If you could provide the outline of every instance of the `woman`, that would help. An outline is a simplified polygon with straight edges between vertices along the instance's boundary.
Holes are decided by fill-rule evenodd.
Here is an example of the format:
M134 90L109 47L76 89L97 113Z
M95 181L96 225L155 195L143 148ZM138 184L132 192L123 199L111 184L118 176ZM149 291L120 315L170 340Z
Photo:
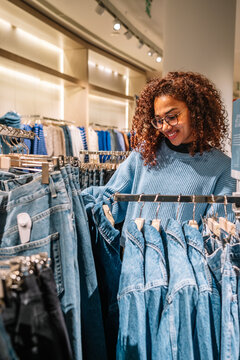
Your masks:
M180 195L229 195L236 190L235 180L231 178L231 159L222 152L224 140L227 136L227 122L226 113L219 93L211 82L200 74L189 72L171 72L161 79L157 78L149 82L142 91L137 106L133 120L132 137L132 153L121 165L106 186L99 188L89 188L82 193L93 195L95 201L108 200L114 192L139 194L143 193L147 194ZM124 241L126 226L130 219L136 219L139 215L139 203L132 203L121 202L112 204L112 213L116 223L124 221L123 236ZM162 203L159 212L159 217L164 228L169 218L176 218L177 204L173 203ZM190 220L193 215L193 204L181 204L178 217L180 221ZM147 221L155 218L157 205L153 203L146 203L142 210L142 216ZM205 216L211 207L207 204L198 204L196 208L195 220L200 223L201 216ZM223 205L216 205L215 210L220 216L224 216ZM233 216L230 205L227 210Z

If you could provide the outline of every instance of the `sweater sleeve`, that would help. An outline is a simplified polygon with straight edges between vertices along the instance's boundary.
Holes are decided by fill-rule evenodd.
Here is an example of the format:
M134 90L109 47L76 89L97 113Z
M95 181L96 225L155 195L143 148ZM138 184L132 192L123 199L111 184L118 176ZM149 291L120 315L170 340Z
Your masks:
M115 193L131 193L135 172L138 154L134 150L130 155L118 168L112 177L106 185L102 187L94 186L85 189L82 193L85 204L87 199L90 199L89 195L97 202L103 201L108 203L111 208L112 214L116 223L120 223L124 220L127 210L128 202L120 202L114 203L112 195Z
M236 191L236 181L235 179L231 177L231 168L227 168L221 175L218 179L216 183L213 195L232 195L232 193ZM217 213L219 217L225 217L224 205L222 204L214 204L213 206L214 210L214 213ZM228 220L233 221L234 221L235 216L231 204L227 205ZM212 214L212 205L210 204L209 204L206 210L206 215L208 215Z

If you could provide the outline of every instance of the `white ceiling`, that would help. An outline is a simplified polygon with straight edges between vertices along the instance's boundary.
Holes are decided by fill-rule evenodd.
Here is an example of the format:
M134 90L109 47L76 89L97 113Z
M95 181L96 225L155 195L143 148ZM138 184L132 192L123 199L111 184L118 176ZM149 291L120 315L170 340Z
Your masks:
M30 2L36 4L44 9L53 13L62 22L86 39L93 42L98 45L150 71L156 70L162 72L162 64L156 63L155 56L151 57L147 56L148 47L144 46L140 49L137 48L138 40L134 37L129 40L123 35L126 29L122 28L117 35L112 30L113 18L106 10L102 15L98 15L95 11L97 4L96 0L31 0ZM145 11L145 0L108 0L134 27L159 48L163 49L163 22L164 16L163 14L164 0L153 0L151 10L151 18L149 18ZM237 0L236 30L235 43L235 54L234 81L240 81L240 0Z

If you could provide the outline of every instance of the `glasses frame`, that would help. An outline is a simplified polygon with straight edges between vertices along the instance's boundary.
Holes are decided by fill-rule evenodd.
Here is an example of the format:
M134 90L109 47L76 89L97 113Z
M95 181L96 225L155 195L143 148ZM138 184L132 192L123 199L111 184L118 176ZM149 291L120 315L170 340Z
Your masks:
M157 129L162 129L164 120L168 125L172 126L176 126L178 123L178 118L179 116L183 111L180 112L176 114L172 115L167 114L167 115L157 120L160 121L161 121L161 127L156 126L154 123L155 120L156 122L156 117L154 117L151 121L152 126ZM174 116L176 120L176 124L173 125L169 123L169 120L167 120L168 116Z

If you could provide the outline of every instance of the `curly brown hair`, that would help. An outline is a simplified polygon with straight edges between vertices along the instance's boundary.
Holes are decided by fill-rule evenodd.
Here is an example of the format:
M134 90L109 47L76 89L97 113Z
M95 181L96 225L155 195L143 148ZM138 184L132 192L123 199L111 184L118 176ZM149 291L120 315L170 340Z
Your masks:
M164 137L161 133L152 126L151 121L154 116L154 98L165 95L171 96L177 100L184 101L189 109L192 129L193 141L189 148L189 152L193 157L197 149L201 154L205 151L209 151L212 147L222 149L224 140L228 132L227 114L219 92L211 81L201 74L192 72L170 72L163 78L156 78L147 83L143 89L138 100L133 122L131 133L132 137L131 144L133 149L140 152L144 160L144 165L152 166L156 165L156 153L159 146Z

